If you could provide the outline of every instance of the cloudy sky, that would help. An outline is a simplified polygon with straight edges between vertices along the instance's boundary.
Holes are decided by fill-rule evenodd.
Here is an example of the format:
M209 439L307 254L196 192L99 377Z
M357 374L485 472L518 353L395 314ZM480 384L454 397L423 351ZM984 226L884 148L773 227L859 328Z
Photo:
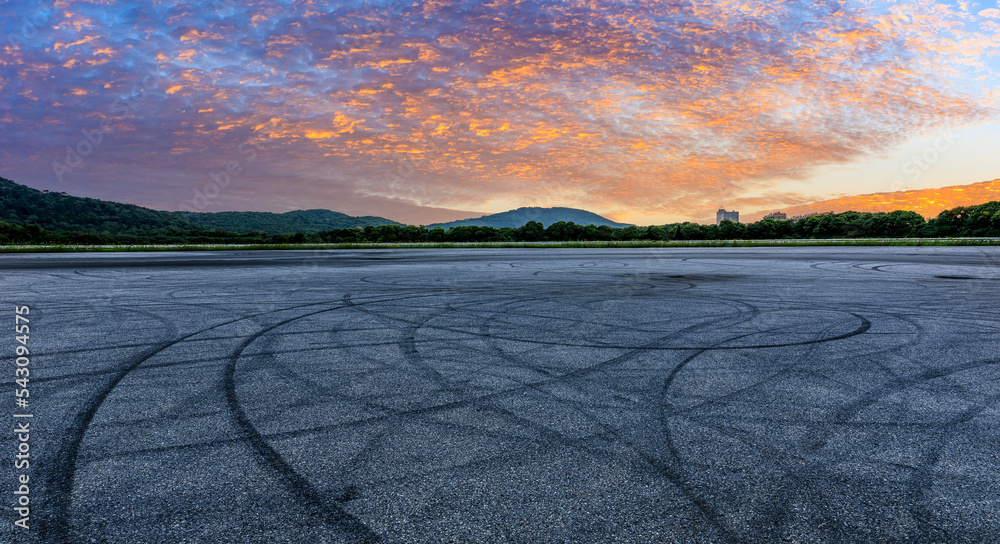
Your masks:
M719 205L748 211L791 206L839 196L975 183L1000 177L997 144L1000 140L1000 11L996 2L858 1L799 2L603 0L527 1L245 1L182 3L140 0L128 2L2 2L0 20L0 175L30 186L166 209L283 211L316 207L423 223L531 205L580 207L639 224L708 219Z

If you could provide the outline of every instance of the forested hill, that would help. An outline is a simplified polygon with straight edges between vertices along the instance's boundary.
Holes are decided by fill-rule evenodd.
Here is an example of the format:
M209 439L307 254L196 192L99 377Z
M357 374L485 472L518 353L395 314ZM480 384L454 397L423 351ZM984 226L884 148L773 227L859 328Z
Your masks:
M46 230L58 232L106 232L112 234L136 234L172 230L196 230L200 226L167 212L153 210L135 205L71 196L64 193L37 190L0 177L0 221L21 225L37 225Z
M514 210L468 219L432 225L428 225L428 228L441 227L445 229L457 226L486 226L496 228L519 228L531 221L536 221L547 227L552 224L562 221L567 223L572 222L578 225L591 225L600 226L605 225L616 228L626 227L631 225L611 221L597 214L585 210L562 207L543 208L539 207L523 207Z
M245 233L261 231L271 234L282 234L302 232L308 234L328 230L384 225L399 225L401 224L381 217L369 216L355 217L333 211L320 209L298 210L284 213L254 212L171 212L175 216L192 222L203 228L224 230L237 233Z
M944 211L928 222L916 212L899 210L887 213L847 212L812 216L796 221L762 220L748 224L725 221L720 225L684 223L643 227L623 226L586 211L567 208L522 208L483 218L443 224L451 229L401 225L380 217L352 217L325 210L311 210L274 214L256 212L174 213L153 210L134 205L70 196L60 192L39 191L0 177L0 245L29 243L42 244L277 244L310 242L345 243L588 241L741 240L909 237L932 238L946 236L973 237L1000 237L1000 202L994 201L974 206L963 206Z
M223 212L207 213L158 211L134 205L67 195L66 193L37 190L0 177L0 221L22 226L36 225L49 232L70 232L103 233L114 235L144 235L174 231L198 231L219 229L236 233L264 232L270 234L314 233L325 230L383 225L400 224L381 217L354 217L327 210L314 210L294 211L281 214L261 212Z

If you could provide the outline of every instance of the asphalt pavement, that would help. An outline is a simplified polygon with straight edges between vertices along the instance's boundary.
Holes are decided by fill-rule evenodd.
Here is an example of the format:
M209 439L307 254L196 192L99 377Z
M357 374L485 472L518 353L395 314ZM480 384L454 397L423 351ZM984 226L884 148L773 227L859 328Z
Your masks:
M416 250L48 254L0 254L0 320L7 320L1 393L8 429L30 420L30 439L8 431L0 436L0 491L5 498L0 542L54 543L543 543L1000 542L1000 247L793 247L787 248ZM30 382L15 383L16 307L30 307ZM30 529L16 526L19 481L29 476ZM15 468L22 441L30 445L30 468ZM25 406L16 406L15 390L31 389Z

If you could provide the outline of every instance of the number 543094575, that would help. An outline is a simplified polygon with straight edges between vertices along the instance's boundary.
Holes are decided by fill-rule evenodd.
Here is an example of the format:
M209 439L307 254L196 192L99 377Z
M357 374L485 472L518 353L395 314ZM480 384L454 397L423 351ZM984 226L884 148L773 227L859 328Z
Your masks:
M26 345L28 340L27 336L30 331L28 323L29 323L29 319L27 316L31 309L27 306L16 306L15 329L16 334L23 335L23 340L21 336L17 336L17 341L23 345Z

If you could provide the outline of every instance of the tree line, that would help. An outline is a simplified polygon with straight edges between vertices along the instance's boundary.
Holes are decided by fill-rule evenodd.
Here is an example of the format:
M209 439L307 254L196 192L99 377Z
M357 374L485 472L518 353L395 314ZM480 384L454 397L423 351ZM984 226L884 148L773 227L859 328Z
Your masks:
M268 234L263 232L235 233L222 230L185 229L174 226L156 229L52 230L33 223L22 224L0 220L0 243L70 244L254 244L321 243L405 243L583 241L752 240L773 239L874 238L964 236L1000 236L1000 202L990 202L981 205L953 208L928 221L913 211L897 211L886 213L851 212L823 214L794 221L766 219L751 223L734 223L726 220L720 225L705 225L688 222L640 227L632 226L620 228L559 222L546 226L532 220L520 228L499 228L480 226L460 226L447 229L418 226L384 225L322 231L314 233Z
M490 242L587 241L639 241L700 240L748 240L794 238L873 237L894 237L917 236L921 228L926 226L923 218L914 212L893 212L889 214L873 214L848 212L807 218L796 222L767 219L748 224L725 221L720 225L704 225L690 222L638 227L613 228L608 226L578 225L571 222L557 222L545 227L539 222L530 222L519 228L500 228L473 226L428 229L415 226L384 226L324 231L317 234L320 241L331 243Z

